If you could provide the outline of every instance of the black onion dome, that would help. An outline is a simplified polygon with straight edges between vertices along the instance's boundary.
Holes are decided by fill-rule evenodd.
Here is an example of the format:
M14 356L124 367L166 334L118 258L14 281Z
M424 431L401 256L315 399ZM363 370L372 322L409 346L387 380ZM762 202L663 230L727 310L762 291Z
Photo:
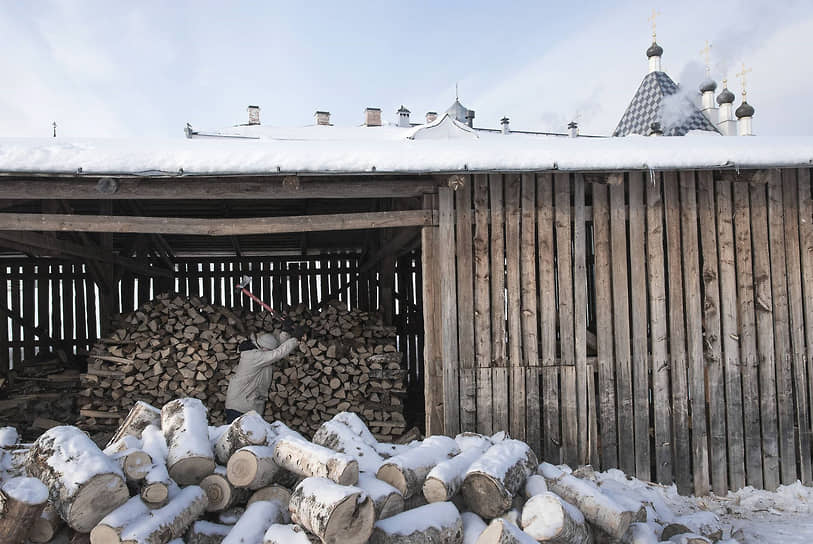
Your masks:
M715 80L707 79L701 83L698 90L702 93L715 91L717 87Z
M752 117L755 111L753 107L745 101L736 109L735 114L737 118L748 117Z
M652 45L647 49L646 54L648 58L658 56L662 56L663 52L663 48L653 41Z
M725 87L718 96L716 100L719 105L733 103L735 99L735 95Z

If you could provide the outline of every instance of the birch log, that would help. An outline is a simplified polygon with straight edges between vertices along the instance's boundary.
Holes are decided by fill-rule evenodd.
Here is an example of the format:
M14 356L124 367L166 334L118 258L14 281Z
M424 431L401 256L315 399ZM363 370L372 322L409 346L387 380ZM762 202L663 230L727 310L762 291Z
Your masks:
M215 466L214 453L208 438L208 426L206 416L206 409L200 400L191 398L175 399L164 405L161 411L161 427L168 446L167 465L170 477L181 486L199 483L206 475L211 474Z
M50 542L64 524L55 509L50 505L46 505L39 517L35 520L28 536L29 541L34 544L41 544Z
M475 544L480 535L485 531L487 525L480 516L473 512L463 512L461 516L463 527L463 544Z
M281 523L283 518L282 508L280 504L274 501L258 501L247 507L245 512L223 540L221 544L262 544L264 534L271 525Z
M228 481L226 468L222 466L217 465L213 473L207 476L201 481L200 486L206 492L208 500L207 512L217 512L222 511L236 504L245 503L251 493L250 490L243 488L237 488Z
M440 435L427 438L418 446L403 453L390 458L379 469L376 476L399 490L406 500L419 493L429 472L438 464L460 453L460 449L454 439Z
M141 440L131 435L127 435L105 448L104 453L116 460L123 472L128 482L137 483L141 481L151 469L153 464L153 459L147 452L142 449L142 444Z
M577 508L567 503L553 493L547 492L531 497L526 503L522 511L521 522L522 529L540 542L549 542L553 544L592 544L592 536L583 516Z
M259 489L253 492L247 504L250 504L259 500L274 500L280 502L286 510L290 501L291 491L287 488L277 484L272 484L270 485Z
M316 444L329 448L335 451L353 456L358 462L360 471L375 473L385 460L376 449L377 442L360 418L355 413L341 412L328 421L323 423L314 435L312 441Z
M515 496L523 487L527 478L533 473L537 465L536 456L527 444L517 440L509 439L498 443L491 447L474 463L469 467L464 480L462 491L465 500L470 509L486 519L498 517L510 509Z
M264 536L263 540L263 544L311 544L311 540L308 536L303 528L298 525L292 524L274 524L269 527Z
M233 526L219 524L201 520L194 522L187 533L186 538L186 544L221 544L223 540L231 530Z
M449 500L460 491L466 474L470 466L485 453L489 446L490 442L471 445L464 451L452 458L438 464L429 472L423 485L423 495L429 503L442 502Z
M43 433L30 449L26 462L26 470L30 475L39 479L48 487L52 505L71 528L79 532L87 533L106 515L128 500L129 494L121 469L92 442L88 436L75 427L57 426Z
M537 544L537 541L514 524L501 518L496 518L490 523L477 540L475 544Z
M126 502L111 512L100 521L90 532L90 544L119 544L121 540L120 536L122 531L130 524L141 518L145 518L149 515L150 509L137 497L132 497Z
M306 477L320 477L327 478L341 485L353 485L357 483L359 471L358 462L352 457L304 440L288 438L277 439L274 451L274 460L278 466L298 475Z
M181 538L191 524L203 514L207 505L206 493L198 486L193 485L182 489L166 506L152 511L147 517L137 519L134 523L128 525L121 533L121 544L152 544L158 542L165 542L171 539Z
M645 520L647 512L643 509L635 511L625 509L612 499L600 491L595 485L567 473L548 463L542 463L539 467L539 471L545 478L549 490L578 508L589 522L614 538L619 539L624 536L632 522Z
M254 490L267 486L272 483L281 470L274 460L274 449L267 446L246 446L234 453L229 460L227 466L227 478L235 487L246 488Z
M108 446L118 441L125 436L132 436L140 439L142 435L142 431L149 425L161 426L161 411L145 402L137 401L131 409L126 417L108 443Z
M537 474L533 474L528 477L525 483L523 493L525 499L529 499L534 496L544 493L548 491L546 482L543 476Z
M6 481L0 488L0 541L4 544L20 544L25 541L32 527L41 514L46 505L48 498L48 489L36 478L19 477Z
M260 416L254 411L250 411L235 419L221 435L216 442L214 449L218 464L226 465L234 452L245 446L258 445L270 445L274 435L272 427Z
M293 522L299 524L317 536L326 544L364 544L372 533L375 516L373 504L360 488L339 485L326 478L306 478L294 489L289 506Z
M445 544L463 544L463 526L461 517L456 507L451 502L438 502L407 511L376 522L369 544L431 544L441 542Z
M367 473L360 473L357 487L361 488L373 502L376 520L384 519L400 513L404 511L404 500L400 492L389 484L378 479L374 475Z

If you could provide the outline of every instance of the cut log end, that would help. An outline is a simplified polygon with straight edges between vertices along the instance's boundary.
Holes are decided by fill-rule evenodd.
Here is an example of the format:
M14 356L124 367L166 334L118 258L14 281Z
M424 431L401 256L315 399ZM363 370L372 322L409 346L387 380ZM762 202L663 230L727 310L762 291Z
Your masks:
M504 488L500 483L493 480L489 475L483 474L471 474L467 476L462 489L466 503L476 512L484 518L488 519L497 517L501 515L511 507L512 503L511 497L506 497Z
M395 487L402 495L406 496L407 486L407 481L402 471L397 466L393 465L385 464L378 471L376 475L377 478Z
M128 488L121 478L115 474L99 474L84 484L77 493L70 508L66 522L79 533L88 533L110 510L110 504L120 505L127 501L129 494Z
M135 481L139 481L145 477L152 467L152 458L145 451L134 451L126 456L122 467L125 474L128 478Z
M334 509L327 526L324 537L325 542L332 542L338 544L361 544L367 541L371 533L375 520L374 506L371 500L367 498L359 504L355 496L349 496Z
M250 485L255 478L259 469L258 459L253 455L244 451L238 451L229 459L227 467L227 479L234 485L238 487L245 487Z
M215 467L215 463L214 459L206 457L187 457L178 460L175 464L169 467L169 475L179 485L183 486L199 484L203 479L214 471Z
M140 495L143 501L149 505L163 505L168 498L168 489L167 485L161 482L156 482L145 485L141 490Z
M119 533L114 528L104 525L99 525L90 530L90 540L91 544L120 544L121 542Z
M442 481L433 478L429 478L424 482L423 489L423 494L428 503L442 502L449 500L446 487Z
M206 510L210 512L223 510L228 507L231 501L233 489L225 479L221 475L215 474L211 474L203 479L200 484L206 493L208 498L208 505Z

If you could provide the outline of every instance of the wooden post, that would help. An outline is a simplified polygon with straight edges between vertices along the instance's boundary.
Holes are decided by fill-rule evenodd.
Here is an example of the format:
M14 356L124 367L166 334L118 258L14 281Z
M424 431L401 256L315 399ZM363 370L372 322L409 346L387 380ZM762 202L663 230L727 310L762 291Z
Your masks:
M806 344L805 358L808 363L808 398L809 404L813 403L813 355L813 208L811 199L810 172L809 168L801 168L797 170L798 193L798 215L800 242L801 271L803 294L804 317Z
M496 431L509 429L508 403L509 399L506 348L505 277L504 233L505 221L503 202L503 179L501 175L493 174L488 177L491 200L491 260L490 264L491 274L491 287L492 381L492 427Z
M475 353L477 364L477 395L476 399L477 409L477 433L493 434L492 417L492 375L490 294L489 223L489 177L484 174L476 174L474 178L475 235L473 240L474 248L474 319Z
M520 176L516 174L506 175L505 194L506 215L505 220L507 313L509 360L509 431L512 437L524 441L526 437L526 402L525 371L522 358L522 336L521 315L522 305L520 289L520 250L521 246L520 217Z
M520 271L522 344L523 352L523 364L525 372L526 441L538 457L542 456L541 445L542 423L540 410L539 381L540 370L539 365L537 309L536 254L536 228L535 215L536 181L534 174L522 174Z
M472 247L472 176L465 176L464 184L454 192L456 213L455 220L456 242L457 301L460 375L460 427L462 431L475 431L477 427L477 410L476 397L477 391L475 365L474 300L474 273Z
M424 328L424 374L426 434L431 435L443 433L443 383L441 347L441 338L439 309L440 281L438 241L438 229L434 227L424 227L421 232L422 248L422 289ZM425 195L424 200L424 209L433 209L436 205L434 195Z
M457 298L455 263L454 206L452 188L440 187L439 194L438 262L442 271L440 275L440 290L441 337L443 385L444 419L444 434L453 435L460 433L459 359L458 355Z

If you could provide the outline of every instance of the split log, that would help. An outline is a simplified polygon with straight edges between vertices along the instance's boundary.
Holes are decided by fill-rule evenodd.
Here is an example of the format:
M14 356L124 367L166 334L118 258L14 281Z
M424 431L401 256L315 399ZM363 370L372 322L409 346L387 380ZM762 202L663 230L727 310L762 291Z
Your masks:
M201 520L193 523L186 536L186 544L221 544L223 540L231 530L233 526L219 524Z
M225 467L218 465L213 473L207 476L201 481L200 486L206 492L208 500L207 512L218 512L226 509L236 504L245 503L249 496L250 490L243 488L235 488L228 480Z
M490 445L490 441L481 443L467 444L467 449L454 457L438 464L429 472L423 485L423 494L429 503L448 501L460 491L466 474L470 466L483 455ZM460 444L456 437L456 442Z
M59 426L46 431L32 446L26 462L26 469L29 474L41 480L48 487L51 502L62 518L74 530L87 533L106 515L128 500L129 494L122 472L118 465L98 448L87 435L75 427Z
M219 437L214 448L216 458L218 463L225 465L233 454L242 447L254 445L269 445L273 435L273 430L265 420L254 411L250 411L235 419Z
M477 540L486 529L487 525L480 516L473 512L463 512L461 516L463 527L463 544L475 544Z
M320 538L326 543L361 544L366 542L372 533L375 516L373 504L360 488L339 485L326 478L306 478L294 489L289 506L293 522L299 524Z
M501 518L494 518L476 541L476 544L536 544L537 542L533 537L523 531L514 524Z
M490 448L476 461L470 466L466 474L462 488L463 497L470 509L486 519L498 517L510 509L515 496L522 488L526 480L534 471L537 465L536 456L526 443L516 440L510 439L499 442Z
M643 508L638 511L627 510L605 494L593 484L567 473L548 463L542 463L539 467L540 474L545 478L548 489L579 509L587 520L613 538L620 539L625 535L631 523L638 521L645 521L647 512Z
M142 431L149 425L161 426L161 411L145 402L141 401L137 401L110 440L108 446L118 441L125 436L133 436L140 439L142 435Z
M369 544L432 544L438 542L446 544L463 544L463 522L457 509L451 502L439 502L430 504L398 514L389 518L376 522Z
M140 518L144 518L148 516L150 511L148 507L141 501L139 497L132 497L126 502L111 512L100 521L90 532L90 544L119 544L121 541L121 532L128 526Z
M342 412L322 424L312 438L313 443L329 448L335 451L353 456L357 460L360 471L373 473L377 472L384 460L376 449L377 442L366 426L356 414L346 412Z
M280 470L274 459L274 449L266 446L246 446L233 454L227 463L227 477L230 483L236 487L254 490L267 486L273 482Z
M405 499L407 499L420 492L427 475L436 465L460 453L460 449L454 439L439 435L427 438L418 446L403 453L390 458L378 470L376 476L399 490Z
M525 483L523 494L527 500L536 495L542 494L548 491L544 477L538 474L533 474L528 477Z
M168 446L167 465L170 477L181 486L199 483L206 475L211 474L215 466L214 453L208 438L208 426L206 417L206 408L200 400L191 398L175 399L163 406L161 412L161 427Z
M284 524L274 524L269 527L264 536L263 540L263 544L311 544L311 540L308 536L303 528L298 525Z
M35 478L19 477L6 481L0 488L0 542L7 544L22 544L26 539L32 527L41 514L46 505L48 498L48 491L44 484Z
M524 531L540 542L550 542L554 544L591 544L593 540L590 530L583 516L579 510L551 492L546 492L529 498L522 511L521 526Z
M41 544L51 542L57 533L64 525L56 510L50 505L46 505L39 517L34 522L28 537L29 541L34 544Z
M341 485L353 485L357 483L359 472L358 462L352 457L304 440L288 438L281 438L276 443L274 450L274 460L278 466L298 475L306 477L320 477L327 478Z
M166 506L156 510L152 510L149 516L138 519L133 523L128 525L121 533L121 544L147 544L155 542L160 542L182 537L192 523L203 514L207 505L206 493L198 486L193 485L182 489Z
M384 519L399 514L404 511L404 499L400 492L392 486L370 474L366 473L360 473L357 487L361 488L373 502L376 520Z
M243 515L223 540L221 544L262 544L264 535L269 527L273 524L278 524L282 522L283 515L281 504L274 501L258 501L247 507Z
M159 508L165 505L169 497L169 492L170 488L173 483L170 478L165 464L154 464L147 473L140 484L140 488L139 493L142 500L151 508Z

